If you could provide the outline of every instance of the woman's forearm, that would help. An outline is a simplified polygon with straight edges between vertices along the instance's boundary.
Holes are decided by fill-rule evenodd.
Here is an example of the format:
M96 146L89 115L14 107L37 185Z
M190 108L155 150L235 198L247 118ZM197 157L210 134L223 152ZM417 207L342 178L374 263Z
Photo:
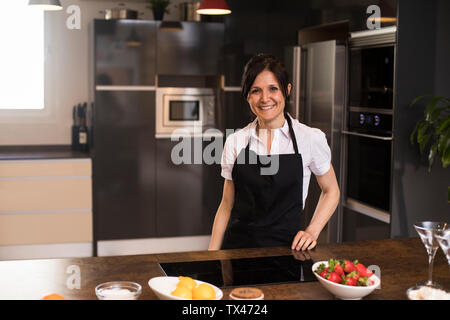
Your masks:
M305 231L313 235L317 239L320 233L325 226L336 209L339 201L340 196L340 192L338 186L322 192L319 199L316 209L309 225Z
M221 203L218 209L214 220L211 237L208 250L219 250L222 244L225 231L227 226L231 211L225 203Z

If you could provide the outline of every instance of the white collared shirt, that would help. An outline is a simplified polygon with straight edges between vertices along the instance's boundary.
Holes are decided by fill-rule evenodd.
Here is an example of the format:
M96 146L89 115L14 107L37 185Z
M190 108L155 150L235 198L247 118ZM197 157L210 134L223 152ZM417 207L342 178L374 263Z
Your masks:
M291 117L293 130L295 134L298 146L298 150L302 157L303 163L303 206L305 205L311 174L311 172L318 176L325 174L329 171L331 163L331 152L327 142L325 134L319 129L309 127L301 123L297 120ZM237 157L241 150L247 146L250 136L251 140L250 150L259 155L268 155L267 147L263 141L257 136L256 131L257 121L256 119L244 128L228 136L225 143L221 161L221 165L222 169L221 174L225 179L232 180L232 170ZM271 155L278 154L291 154L295 153L287 122L286 120L282 128L272 130L273 136L270 153Z

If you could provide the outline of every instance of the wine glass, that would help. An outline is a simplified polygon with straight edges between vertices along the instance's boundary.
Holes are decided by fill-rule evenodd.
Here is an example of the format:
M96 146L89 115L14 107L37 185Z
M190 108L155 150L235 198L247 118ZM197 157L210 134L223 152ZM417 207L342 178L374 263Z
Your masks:
M434 259L436 252L439 247L436 236L437 233L442 232L447 229L447 223L441 222L434 222L427 221L414 224L415 229L419 235L427 251L428 255L429 264L428 271L428 280L423 284L427 286L441 287L435 283L433 283L432 278L433 265Z
M439 244L447 259L449 265L450 267L450 229L447 229L436 233L435 236Z

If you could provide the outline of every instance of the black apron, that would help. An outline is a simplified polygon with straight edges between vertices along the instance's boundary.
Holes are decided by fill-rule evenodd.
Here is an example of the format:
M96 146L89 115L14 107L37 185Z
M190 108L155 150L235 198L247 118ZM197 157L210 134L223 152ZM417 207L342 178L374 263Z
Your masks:
M251 136L246 148L241 150L233 166L232 175L235 191L235 199L226 231L225 231L222 249L277 246L290 246L296 233L300 230L300 218L303 208L303 164L301 155L298 151L298 146L289 115L284 114L289 126L289 131L295 152L294 154L285 154L261 156L250 150ZM271 166L268 160L277 161L273 157L278 157L279 164L278 171L271 175L261 175L261 169Z

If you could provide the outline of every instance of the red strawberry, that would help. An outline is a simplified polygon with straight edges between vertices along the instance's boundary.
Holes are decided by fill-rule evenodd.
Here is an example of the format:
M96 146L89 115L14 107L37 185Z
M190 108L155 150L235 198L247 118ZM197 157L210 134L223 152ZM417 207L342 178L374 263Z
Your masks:
M325 270L321 272L320 275L322 277L326 279L328 278L328 270Z
M368 277L372 276L373 273L364 266L363 264L359 263L354 267L356 267L356 271L359 273L360 277Z
M340 264L336 264L338 265L335 265L334 272L338 274L339 276L343 276L344 274L344 270Z
M351 261L347 260L344 263L344 269L345 273L350 273L356 270L356 269L354 265Z
M346 278L351 278L355 280L356 282L360 277L360 275L355 271L352 272L348 274L347 274Z
M344 284L347 285L352 286L356 286L357 284L357 279L352 277L346 277L344 281Z
M337 283L341 283L342 282L342 278L335 272L331 272L328 276L327 280Z

